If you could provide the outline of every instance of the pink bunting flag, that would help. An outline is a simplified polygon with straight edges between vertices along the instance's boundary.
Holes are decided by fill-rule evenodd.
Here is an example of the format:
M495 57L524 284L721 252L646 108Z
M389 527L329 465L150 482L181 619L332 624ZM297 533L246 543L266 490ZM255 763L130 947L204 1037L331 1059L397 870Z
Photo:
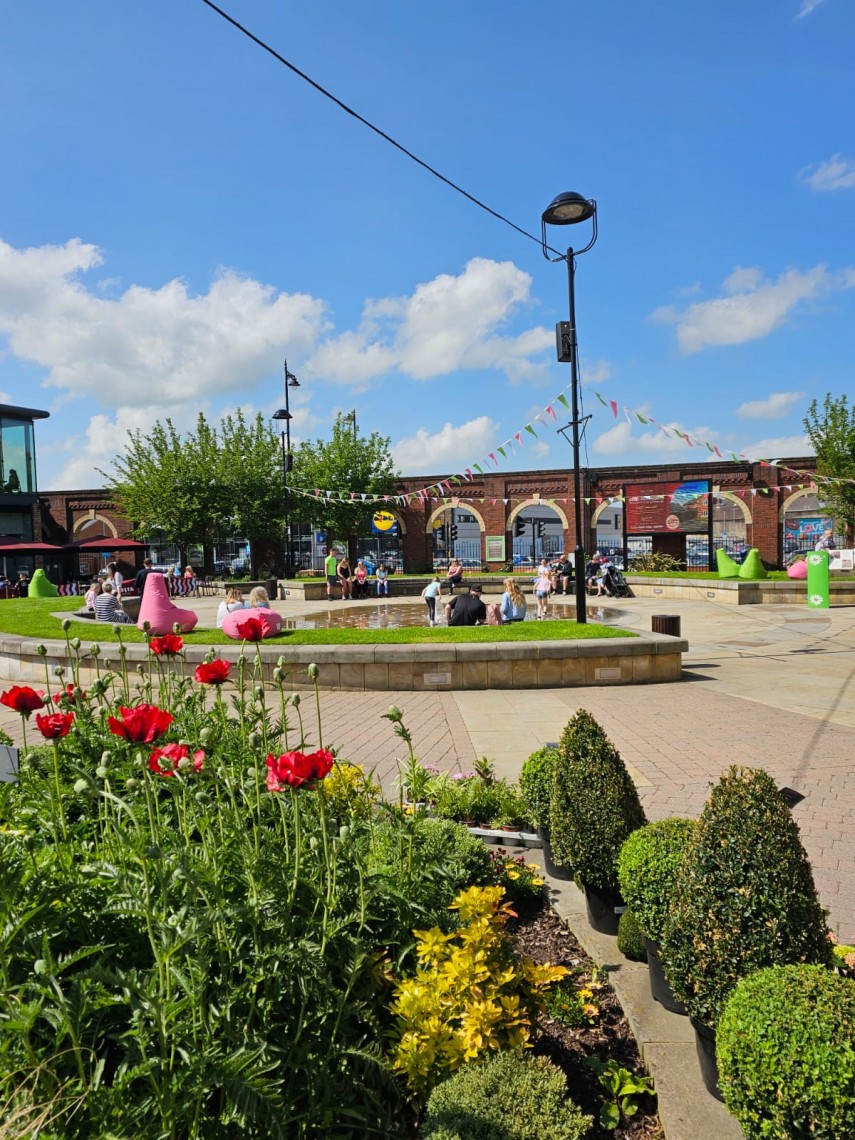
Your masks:
M609 403L613 416L617 419L618 411L618 405L616 401L610 399Z

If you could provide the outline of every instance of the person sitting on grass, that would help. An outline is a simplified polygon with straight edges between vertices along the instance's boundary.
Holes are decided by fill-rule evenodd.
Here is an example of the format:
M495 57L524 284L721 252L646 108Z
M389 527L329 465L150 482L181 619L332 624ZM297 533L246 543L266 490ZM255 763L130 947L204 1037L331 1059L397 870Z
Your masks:
M508 624L514 622L521 622L525 620L527 605L525 597L518 583L513 579L509 577L504 580L504 591L500 601L499 610L502 624Z
M123 609L119 600L115 595L113 583L108 579L101 584L101 593L95 599L95 615L97 621L110 622L117 624L132 624L132 620Z
M447 622L449 626L472 626L485 623L487 618L486 606L481 599L482 588L480 584L474 584L469 587L469 593L452 597L445 607Z

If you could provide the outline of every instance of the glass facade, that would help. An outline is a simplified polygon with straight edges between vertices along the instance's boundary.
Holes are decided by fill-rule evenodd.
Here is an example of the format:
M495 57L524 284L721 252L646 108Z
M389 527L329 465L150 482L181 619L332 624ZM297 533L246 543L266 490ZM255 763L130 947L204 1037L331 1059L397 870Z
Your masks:
M34 432L32 422L0 415L0 491L5 494L25 493L33 495L37 491L35 465Z

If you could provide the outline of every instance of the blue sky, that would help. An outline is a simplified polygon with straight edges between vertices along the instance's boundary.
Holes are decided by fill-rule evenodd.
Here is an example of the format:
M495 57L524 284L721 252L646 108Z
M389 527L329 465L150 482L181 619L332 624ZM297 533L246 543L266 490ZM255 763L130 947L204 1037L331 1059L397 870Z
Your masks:
M326 435L336 412L356 409L360 429L389 435L402 473L445 476L483 459L568 388L571 370L555 361L554 323L567 317L566 270L543 259L539 246L470 204L381 140L225 23L200 0L40 0L40 4L5 4L0 17L0 399L51 410L38 430L40 488L97 487L129 430L169 416L182 428L239 406L268 415L282 404L282 360L301 378L292 404L294 440ZM698 458L682 440L602 407L593 392L728 451L769 458L807 453L801 421L810 398L852 391L852 330L855 326L855 160L851 84L855 7L850 0L746 0L579 3L367 3L222 0L222 6L301 69L432 165L530 233L539 234L541 212L557 193L571 189L598 200L600 237L577 268L577 315L590 466ZM570 448L554 428L537 428L502 468L567 467ZM585 227L551 230L561 249Z

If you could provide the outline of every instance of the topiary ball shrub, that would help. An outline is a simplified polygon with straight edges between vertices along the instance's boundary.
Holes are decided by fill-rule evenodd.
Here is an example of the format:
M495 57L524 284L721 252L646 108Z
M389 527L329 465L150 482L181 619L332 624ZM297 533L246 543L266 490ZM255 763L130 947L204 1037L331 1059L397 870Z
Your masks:
M556 863L573 867L580 885L606 891L618 891L617 856L626 838L646 822L636 789L619 754L595 719L586 710L580 709L564 729L559 746L550 809L550 831L553 856Z
M623 956L631 961L647 963L647 953L642 940L642 932L633 910L627 909L620 917L618 926L617 943L618 949Z
M632 833L623 844L618 859L618 876L621 894L633 913L646 937L655 942L660 942L677 873L696 827L695 821L678 817L670 818L648 824Z
M535 826L548 830L550 825L549 818L549 809L558 755L557 749L545 747L530 755L522 765L519 782L520 790L528 812Z
M855 1136L855 982L821 966L793 965L766 968L742 980L729 996L717 1028L717 1052L720 1088L728 1108L740 1124L748 1140L790 1140L795 1137L809 1137L813 1140L838 1140Z
M592 1121L567 1097L565 1076L545 1058L538 1058L515 1051L503 1051L481 1064L469 1064L441 1083L431 1093L419 1132L419 1140L545 1140L579 1140L587 1134Z
M668 980L692 1017L714 1029L731 989L743 978L766 966L808 963L831 965L831 945L827 936L824 913L818 901L809 863L796 826L771 777L764 771L733 766L713 788L678 873L662 938L662 958Z

